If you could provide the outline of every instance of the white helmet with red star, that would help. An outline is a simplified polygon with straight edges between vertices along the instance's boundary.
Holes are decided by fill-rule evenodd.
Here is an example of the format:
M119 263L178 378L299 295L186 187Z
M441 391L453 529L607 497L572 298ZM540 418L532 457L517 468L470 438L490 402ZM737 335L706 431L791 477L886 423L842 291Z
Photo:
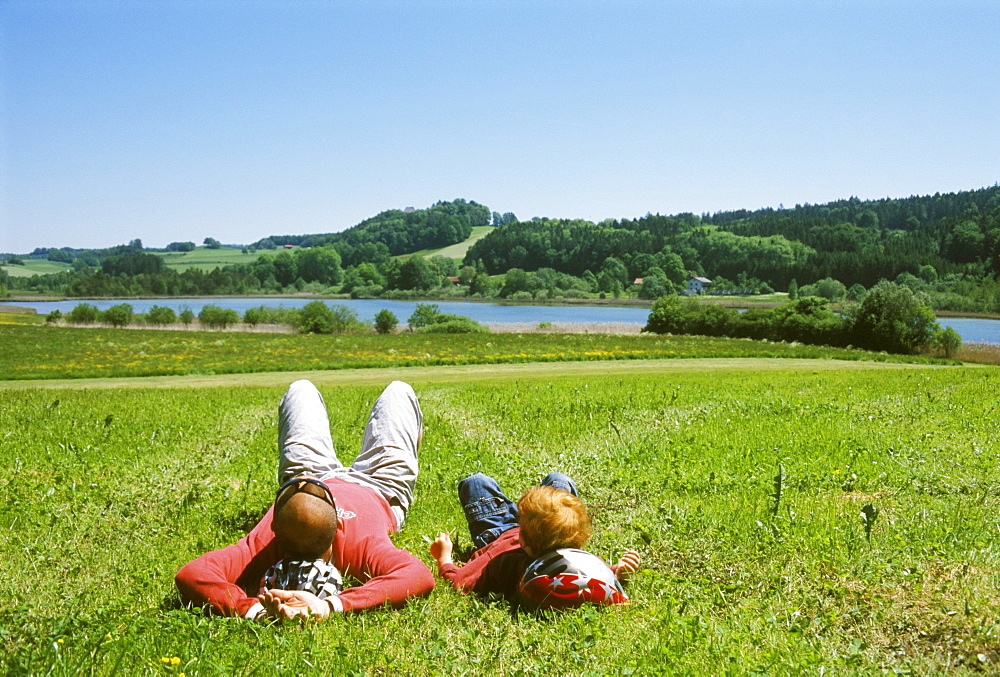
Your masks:
M611 568L601 558L582 550L566 548L549 552L536 559L528 566L520 582L520 591L525 597L543 608L574 608L588 603L609 605L629 603L629 599Z

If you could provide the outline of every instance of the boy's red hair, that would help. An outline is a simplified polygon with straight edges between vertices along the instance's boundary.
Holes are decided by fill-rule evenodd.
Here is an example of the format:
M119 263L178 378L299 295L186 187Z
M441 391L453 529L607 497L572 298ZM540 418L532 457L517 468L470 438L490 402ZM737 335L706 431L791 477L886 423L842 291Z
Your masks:
M536 486L527 490L518 501L520 533L520 542L529 555L536 557L555 549L566 548L582 549L591 536L592 530L591 520L583 503L579 498L565 491L549 486Z

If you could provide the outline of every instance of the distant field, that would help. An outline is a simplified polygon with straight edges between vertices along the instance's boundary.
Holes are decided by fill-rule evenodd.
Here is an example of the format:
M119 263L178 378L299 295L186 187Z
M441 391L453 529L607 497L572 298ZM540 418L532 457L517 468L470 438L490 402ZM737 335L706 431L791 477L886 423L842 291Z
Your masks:
M179 252L155 253L163 259L166 266L179 272L192 268L208 271L228 265L251 262L264 253L276 253L281 250L259 250L253 253L243 254L241 250L231 248L209 249L205 247L199 247L189 252Z
M67 271L72 269L72 265L62 262L57 262L45 260L25 259L25 265L2 265L0 268L5 271L12 277L29 277L37 274L42 275Z
M469 248L476 242L494 229L492 226L474 227L470 237L465 241L439 249L432 249L422 250L414 253L425 257L440 256L447 258L459 259L463 259Z
M363 368L397 368L512 363L699 358L818 358L851 361L934 362L923 357L878 354L855 350L720 338L643 334L627 335L583 334L467 334L315 335L137 329L85 328L0 324L0 379L27 379L124 377L164 375L209 375L213 374Z

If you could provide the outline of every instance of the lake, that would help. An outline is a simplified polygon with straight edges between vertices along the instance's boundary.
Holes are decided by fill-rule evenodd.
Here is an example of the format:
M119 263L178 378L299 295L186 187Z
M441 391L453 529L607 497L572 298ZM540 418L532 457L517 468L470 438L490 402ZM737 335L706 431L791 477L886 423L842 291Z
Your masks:
M477 322L496 324L515 324L524 323L536 325L542 322L596 324L630 324L641 326L645 324L650 311L644 307L528 305L511 305L496 303L452 301L432 301L442 312L469 317ZM17 301L3 301L4 304L32 308L43 315L57 309L65 314L81 303L89 303L103 310L120 303L129 303L136 313L145 313L153 306L169 307L178 312L187 307L196 314L207 304L236 310L241 316L247 309L263 305L275 307L299 308L316 299L263 297L217 297L190 299L72 300L37 302ZM330 305L342 305L354 310L363 321L371 322L378 311L388 308L403 325L414 311L418 302L414 301L367 299L335 299L324 301ZM1000 320L973 318L939 318L940 325L953 327L965 342L1000 344Z

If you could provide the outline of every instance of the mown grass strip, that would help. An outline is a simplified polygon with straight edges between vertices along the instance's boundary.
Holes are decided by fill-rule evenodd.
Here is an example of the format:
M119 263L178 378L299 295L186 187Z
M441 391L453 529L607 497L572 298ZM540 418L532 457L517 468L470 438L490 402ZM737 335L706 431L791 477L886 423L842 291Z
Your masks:
M709 373L734 370L773 371L820 371L951 368L946 365L860 361L849 362L823 359L715 358L661 360L495 364L428 367L354 369L274 372L240 374L197 375L68 379L16 380L0 381L0 389L33 389L168 388L205 388L243 386L264 387L279 387L299 379L308 379L322 385L377 385L396 379L404 379L412 384L467 383L487 381L506 381L528 378L551 379L581 377L605 378L657 374L664 376L682 373Z

